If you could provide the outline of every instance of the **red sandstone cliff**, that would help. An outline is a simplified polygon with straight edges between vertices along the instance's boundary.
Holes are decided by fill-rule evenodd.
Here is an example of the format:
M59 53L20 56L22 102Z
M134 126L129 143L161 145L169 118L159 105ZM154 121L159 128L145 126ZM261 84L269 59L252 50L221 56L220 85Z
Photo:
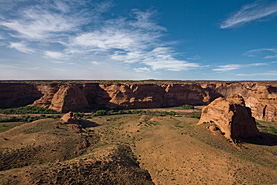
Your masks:
M30 105L51 108L60 112L77 111L94 105L103 106L110 108L151 108L169 106L177 106L185 104L202 105L206 105L218 97L226 97L232 94L239 94L243 96L247 106L251 107L253 115L256 119L277 122L277 104L276 100L277 96L277 85L268 85L257 82L203 82L157 83L94 83L45 83L25 82L27 83L0 83L0 103L1 107L6 107Z
M42 92L38 89L36 84L28 83L0 83L0 108L17 107L26 105L30 104L41 97L42 96Z
M245 99L246 105L252 109L253 115L256 119L268 121L277 122L277 86L267 85L257 85L257 86L250 90L249 90L248 94Z

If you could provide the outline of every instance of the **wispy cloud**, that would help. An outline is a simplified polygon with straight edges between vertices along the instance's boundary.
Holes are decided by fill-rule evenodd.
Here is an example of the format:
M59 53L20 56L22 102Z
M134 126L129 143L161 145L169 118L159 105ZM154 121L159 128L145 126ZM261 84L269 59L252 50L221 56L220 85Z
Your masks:
M44 56L47 58L62 59L66 59L67 57L67 56L63 54L65 53L50 51L45 51Z
M246 67L249 66L264 66L269 64L266 63L251 63L253 64L245 65Z
M252 77L255 76L277 76L277 71L269 71L265 73L260 73L246 74L236 74L236 76Z
M259 1L256 2L251 4L248 4L241 7L241 9L234 13L224 21L221 23L220 28L224 29L229 28L231 28L242 25L249 22L257 20L261 20L263 18L270 16L275 16L277 13L277 4L276 2L269 4L263 4Z
M149 72L152 70L146 67L142 67L144 68L134 68L135 71L139 73L144 72Z
M269 64L266 63L254 63L250 64L230 64L218 66L217 68L211 70L216 71L222 72L226 71L230 71L239 69L244 68L251 67L264 66Z
M277 53L276 55L272 55L266 56L263 58L268 59L277 58Z
M48 0L42 1L34 1L30 3L26 0L20 0L25 3L16 5L15 1L6 2L6 6L10 5L13 9L11 10L13 15L7 17L8 13L6 15L2 15L5 19L0 20L0 25L3 26L15 33L10 32L14 37L23 38L37 40L42 40L46 41L45 39L54 38L57 34L59 39L62 38L61 34L71 34L76 31L80 31L80 27L88 24L97 20L98 15L104 10L102 9L107 9L110 4L105 2L98 4L91 4L87 1L64 1L58 0L53 2Z
M90 63L94 65L100 65L102 63L95 61L91 61Z
M38 7L32 7L32 8L24 10L22 13L22 17L19 19L12 19L5 21L1 21L0 24L1 25L11 30L15 31L14 37L25 38L36 40L40 40L50 38L51 34L55 34L60 32L64 32L70 30L74 30L79 25L78 20L67 17L57 13L50 13L49 11L37 8Z
M141 65L143 64L147 66L143 68L133 68L137 72L141 72L141 69L161 70L178 71L201 67L200 64L192 63L182 60L178 60L174 57L179 54L175 52L167 43L163 43L160 39L163 35L163 33L166 29L156 24L150 19L154 12L147 11L143 12L137 10L133 10L135 17L130 20L123 18L111 19L103 23L101 27L96 30L86 33L81 34L71 38L68 48L69 53L75 52L81 49L82 52L93 53L97 55L102 54L109 56L111 60L118 61L135 65L137 64Z
M35 51L35 50L28 47L27 47L25 43L21 42L14 42L10 43L9 47L12 48L13 48L21 52L26 53L34 53Z
M90 63L95 65L102 62L101 59L105 62L125 64L137 72L147 72L150 70L161 70L176 71L187 70L201 67L199 64L178 59L179 53L173 50L172 43L163 42L162 38L167 31L165 27L159 25L155 19L156 12L151 10L141 11L137 9L132 10L129 15L124 17L114 15L107 19L103 14L108 12L113 6L112 1L105 1L100 3L84 0L60 0L52 1L48 0L40 1L33 1L30 3L21 3L17 6L15 1L10 1L12 13L5 12L0 19L0 26L9 32L10 37L21 42L10 43L10 47L26 53L32 53L35 51L42 53L45 58L50 58L64 60L77 59L78 61ZM31 48L26 46L34 46ZM200 57L193 57L196 59ZM24 0L19 1L24 2Z
M238 69L242 68L242 65L236 64L230 64L226 65L218 66L218 68L212 70L215 71L221 71L221 72L225 71L229 71Z
M275 48L259 48L261 49L256 49L250 50L246 52L245 53L246 56L251 57L255 57L260 56L264 58L264 59L268 59L277 58L277 49Z

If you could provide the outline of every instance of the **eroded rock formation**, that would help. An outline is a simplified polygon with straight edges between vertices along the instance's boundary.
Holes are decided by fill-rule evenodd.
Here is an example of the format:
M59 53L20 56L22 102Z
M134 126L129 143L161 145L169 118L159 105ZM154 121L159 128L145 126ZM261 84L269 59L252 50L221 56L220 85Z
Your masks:
M221 97L216 99L207 106L202 109L202 113L201 118L198 124L209 123L214 123L224 134L227 139L233 140L237 139L253 137L259 135L259 132L256 126L255 120L252 116L251 109L245 106L244 100L242 96L233 94L226 98L226 99Z
M7 107L30 105L53 109L60 112L76 111L80 111L89 107L99 106L111 108L151 108L171 106L177 106L185 104L202 105L206 105L218 97L226 97L232 94L239 94L245 98L246 105L250 107L255 118L261 120L277 122L277 85L273 83L269 84L258 82L180 82L176 83L170 82L144 83L140 82L121 83L89 82L38 82L27 82L17 83L0 83L0 105L2 108Z
M53 97L50 105L49 108L60 112L76 111L79 110L79 111L84 109L88 106L88 102L86 98L79 87L77 85L73 84L68 84L70 85L62 85Z
M264 86L258 85L249 91L248 95L245 99L246 105L251 108L254 117L259 120L277 122L277 89L276 85L275 87L271 85Z
M63 123L74 124L78 124L78 121L73 112L69 112L65 114L64 114L61 119L61 120Z

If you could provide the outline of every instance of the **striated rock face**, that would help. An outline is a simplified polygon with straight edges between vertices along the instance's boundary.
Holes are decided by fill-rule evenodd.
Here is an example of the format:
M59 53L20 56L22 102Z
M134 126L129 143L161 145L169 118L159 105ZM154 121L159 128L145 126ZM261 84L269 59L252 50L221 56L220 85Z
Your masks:
M277 122L277 85L273 83L269 84L258 82L183 82L175 83L171 82L153 83L108 83L102 82L96 83L86 82L82 83L72 82L71 83L55 82L51 83L47 82L26 82L22 83L0 83L0 105L2 108L6 107L30 105L53 109L60 112L79 111L88 107L93 107L97 106L111 108L151 108L171 106L178 106L186 104L199 105L206 105L218 97L227 97L231 94L239 94L245 99L246 105L252 109L253 116L257 119L261 120Z
M36 106L45 108L49 108L50 104L51 106L51 102L53 98L53 97L59 89L59 85L56 83L50 83L48 84L41 84L37 85L37 89L44 95L30 105L32 106Z
M82 92L78 86L74 84L67 84L69 85L64 85L60 86L58 91L56 92L51 101L51 105L48 107L51 109L61 112L76 111L85 109L88 105L88 104L87 100Z
M277 122L277 86L268 85L264 86L259 85L250 90L248 95L245 99L246 105L251 108L254 117L259 120Z
M190 104L199 105L208 103L210 100L210 93L208 89L203 89L200 85L194 84L137 84L99 84L100 89L97 90L95 102L99 105L104 105L110 108L150 108L168 106L176 106L186 104Z
M244 138L253 137L259 135L259 132L256 126L255 120L252 116L250 108L246 107L243 97L239 95L232 94L226 99L221 97L216 99L207 106L203 108L201 118L198 124L203 124L201 123L208 122L213 123L223 132L225 137L231 140Z

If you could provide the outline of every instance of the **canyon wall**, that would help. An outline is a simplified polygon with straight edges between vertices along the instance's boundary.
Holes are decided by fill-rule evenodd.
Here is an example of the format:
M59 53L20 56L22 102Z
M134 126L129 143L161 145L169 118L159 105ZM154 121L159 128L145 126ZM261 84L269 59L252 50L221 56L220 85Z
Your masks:
M85 110L92 107L123 108L123 109L138 108L152 108L173 106L177 106L186 104L199 105L206 105L218 97L226 97L232 94L240 94L245 100L245 104L252 109L252 114L256 119L261 120L277 122L276 110L277 108L277 83L266 84L261 82L181 82L177 83L169 82L150 82L144 83L140 82L136 83L132 82L110 83L101 82L97 83L83 82L53 82L49 83L45 82L36 82L8 83L2 82L0 85L0 107L3 108L29 105L50 108L60 112L77 111Z

